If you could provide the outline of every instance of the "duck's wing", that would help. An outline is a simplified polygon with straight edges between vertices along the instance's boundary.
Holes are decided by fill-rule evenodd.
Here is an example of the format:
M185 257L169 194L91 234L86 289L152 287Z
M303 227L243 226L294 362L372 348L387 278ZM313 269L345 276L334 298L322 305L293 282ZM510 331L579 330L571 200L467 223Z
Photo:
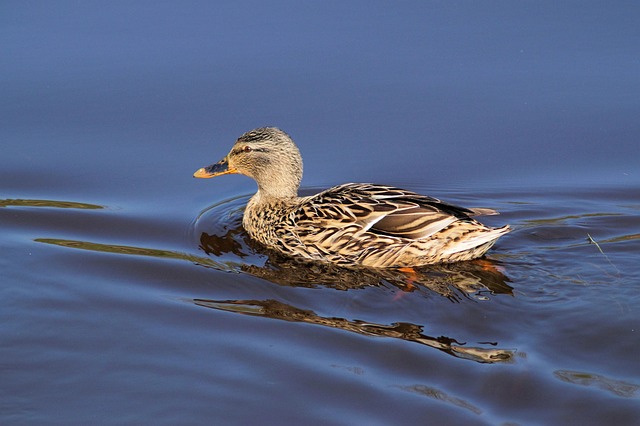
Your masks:
M302 216L317 223L319 221L327 228L350 226L357 226L362 231L382 236L393 237L415 240L427 238L457 221L476 222L469 217L477 214L472 210L451 205L434 198L393 187L369 184L345 184L328 190L310 198L301 207Z

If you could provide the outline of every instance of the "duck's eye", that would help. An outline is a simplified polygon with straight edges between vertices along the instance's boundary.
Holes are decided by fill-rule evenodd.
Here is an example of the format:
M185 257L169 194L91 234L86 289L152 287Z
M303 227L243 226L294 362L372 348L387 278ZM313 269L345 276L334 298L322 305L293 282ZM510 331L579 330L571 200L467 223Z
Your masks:
M242 149L243 152L247 152L247 153L252 151L252 148L249 146L244 146Z

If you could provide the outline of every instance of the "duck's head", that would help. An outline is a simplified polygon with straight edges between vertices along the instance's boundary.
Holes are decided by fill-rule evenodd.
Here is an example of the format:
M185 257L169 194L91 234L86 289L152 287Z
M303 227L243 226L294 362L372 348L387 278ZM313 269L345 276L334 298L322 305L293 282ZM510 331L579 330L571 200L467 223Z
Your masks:
M255 129L244 134L238 138L230 152L223 159L212 165L198 169L193 176L199 178L209 178L227 174L242 174L253 178L258 184L259 192L263 195L278 197L295 197L302 178L302 159L297 147L288 134L277 128L269 127Z

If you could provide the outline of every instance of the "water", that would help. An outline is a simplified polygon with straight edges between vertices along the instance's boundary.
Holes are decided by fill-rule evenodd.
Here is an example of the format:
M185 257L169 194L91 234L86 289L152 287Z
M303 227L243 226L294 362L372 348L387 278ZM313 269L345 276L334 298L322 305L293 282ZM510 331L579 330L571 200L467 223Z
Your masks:
M220 5L201 3L7 3L1 6L0 113L0 272L0 424L283 424L637 424L640 417L639 312L640 183L637 144L639 112L638 5L630 3L600 4L426 2L400 4L249 2ZM297 140L305 161L304 193L349 181L370 181L400 186L465 206L495 208L502 214L482 219L492 227L510 223L515 230L500 240L483 261L423 269L413 278L397 272L350 271L326 266L309 267L269 255L247 237L240 225L242 208L256 186L247 178L231 175L203 182L190 177L197 168L218 160L242 132L261 125L279 125Z

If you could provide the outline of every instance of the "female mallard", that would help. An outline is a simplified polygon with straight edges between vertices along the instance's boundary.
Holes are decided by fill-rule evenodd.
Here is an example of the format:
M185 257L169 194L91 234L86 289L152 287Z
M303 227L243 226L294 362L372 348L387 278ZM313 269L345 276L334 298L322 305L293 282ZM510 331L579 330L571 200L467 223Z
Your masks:
M298 148L286 133L276 128L259 128L244 134L238 138L229 154L217 163L197 170L193 177L209 178L225 174L241 174L251 177L257 182L258 191L249 201L243 216L243 225L251 237L266 246L287 255L345 265L362 265L372 267L408 267L445 262L464 261L482 256L501 236L510 231L509 226L490 228L474 220L472 216L497 213L488 209L468 209L447 204L437 199L389 186L350 183L334 187L313 196L301 197L297 195L302 176L302 161Z

